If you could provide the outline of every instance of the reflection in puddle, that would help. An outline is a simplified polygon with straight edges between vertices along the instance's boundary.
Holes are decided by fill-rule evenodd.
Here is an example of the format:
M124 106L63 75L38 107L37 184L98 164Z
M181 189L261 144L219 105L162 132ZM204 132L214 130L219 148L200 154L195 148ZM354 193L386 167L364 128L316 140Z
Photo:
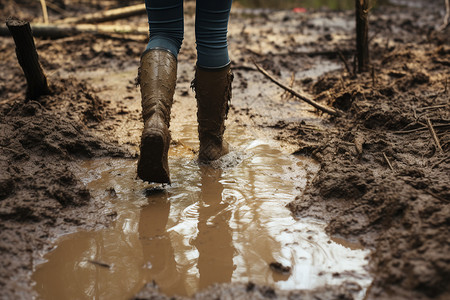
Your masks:
M312 161L299 159L282 153L261 140L235 142L240 150L229 155L222 161L222 168L199 166L190 150L189 141L180 141L171 151L172 185L164 188L149 186L135 179L135 161L114 159L103 159L83 162L79 175L95 196L104 198L118 215L112 227L93 232L81 232L62 237L54 250L46 256L47 262L37 267L33 277L36 284L35 288L42 299L124 299L133 295L141 289L145 283L155 281L163 292L169 295L190 295L214 283L231 282L252 282L274 286L281 289L310 289L321 286L339 284L346 280L355 281L363 287L362 297L371 280L364 268L368 251L359 249L352 250L331 240L324 232L325 224L312 220L295 221L284 206L295 198L306 185L306 177L317 172L318 166ZM290 275L277 273L268 266L273 261L292 268Z

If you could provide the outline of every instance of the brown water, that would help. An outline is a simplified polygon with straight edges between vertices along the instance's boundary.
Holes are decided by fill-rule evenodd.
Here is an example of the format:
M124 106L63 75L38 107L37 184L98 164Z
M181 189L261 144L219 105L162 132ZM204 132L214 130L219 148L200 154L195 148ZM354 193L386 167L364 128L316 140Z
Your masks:
M170 152L171 186L150 186L135 178L136 161L120 159L100 159L81 163L78 174L96 197L102 197L117 217L112 227L92 232L79 232L61 237L54 250L45 257L46 262L37 266L33 278L40 299L126 299L138 292L146 282L155 281L164 293L171 295L190 295L214 283L221 282L253 282L283 289L309 289L321 286L338 284L345 280L357 281L364 289L360 294L361 298L371 280L365 268L368 251L354 245L344 245L345 241L328 237L324 231L325 224L315 220L294 220L285 205L294 199L304 188L307 180L317 172L319 166L312 160L284 154L269 142L259 139L247 141L243 132L230 130L229 137L236 149L214 166L202 166L197 163L191 149L196 147L194 126L181 126L180 138ZM291 274L279 274L268 267L271 262L279 262L292 268ZM336 271L344 276L332 276Z

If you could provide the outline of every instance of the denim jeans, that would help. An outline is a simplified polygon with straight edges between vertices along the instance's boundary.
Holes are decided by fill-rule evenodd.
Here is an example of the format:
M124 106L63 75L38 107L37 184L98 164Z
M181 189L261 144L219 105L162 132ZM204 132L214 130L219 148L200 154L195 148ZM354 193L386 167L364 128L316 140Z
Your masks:
M230 61L228 53L227 36L227 29L232 0L196 0L196 11L195 30L197 54L197 63L200 67L207 68L220 68L227 65ZM184 33L183 4L183 0L145 0L149 23L150 37L146 50L158 48L166 49L177 56L182 44Z

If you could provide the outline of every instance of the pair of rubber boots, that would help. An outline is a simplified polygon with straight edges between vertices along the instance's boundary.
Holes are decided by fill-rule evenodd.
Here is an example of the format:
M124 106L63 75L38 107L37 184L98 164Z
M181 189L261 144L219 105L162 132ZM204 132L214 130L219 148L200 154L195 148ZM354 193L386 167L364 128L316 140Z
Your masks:
M137 170L138 177L145 181L159 183L170 183L170 175L168 163L168 152L171 139L169 129L170 115L177 76L177 60L173 54L165 50L157 49L152 49L142 55L138 78L141 90L142 104L142 113L144 124L141 140L140 153ZM209 162L215 160L228 153L229 147L223 136L225 129L224 123L227 116L231 94L231 84L233 77L229 65L220 69L205 69L197 66L195 76L191 86L195 90L198 109L197 113L199 138L200 142L199 157L200 162Z

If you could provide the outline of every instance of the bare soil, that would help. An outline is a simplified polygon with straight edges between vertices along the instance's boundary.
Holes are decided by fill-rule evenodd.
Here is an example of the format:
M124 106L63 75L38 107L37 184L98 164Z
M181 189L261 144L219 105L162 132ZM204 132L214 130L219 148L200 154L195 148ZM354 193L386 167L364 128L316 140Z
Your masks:
M232 106L228 119L254 132L261 132L279 141L286 151L315 158L322 165L318 175L310 181L308 189L288 206L296 217L319 217L328 221L328 234L359 242L371 249L370 268L374 280L366 299L447 299L450 295L448 280L450 276L450 193L448 187L450 180L450 112L449 107L450 81L450 36L448 27L443 33L434 31L442 19L443 4L438 1L412 1L420 7L381 7L371 11L371 72L355 76L347 72L337 52L341 51L352 70L354 42L354 12L313 11L303 14L285 11L235 10L230 23L230 49L235 76ZM64 233L107 226L114 218L101 202L94 199L70 168L79 159L98 157L137 157L139 129L134 127L140 120L138 93L134 84L140 54L145 46L145 37L133 36L79 35L55 40L36 39L37 50L51 85L52 95L25 102L26 81L15 56L13 38L0 36L0 256L0 287L2 299L30 298L35 295L29 275L44 253L50 251L55 238ZM224 298L229 299L299 298L312 299L352 299L360 287L349 282L339 287L326 287L317 290L284 292L252 284L216 285L195 295L196 299ZM292 72L296 73L293 89L303 90L318 101L344 111L343 117L331 117L320 113L286 95L256 71L252 64L252 58L287 84ZM186 38L179 60L179 77L175 102L194 95L188 90L196 59L191 18L187 18ZM11 14L28 19L39 18L39 6L26 5L26 1L6 1L0 8L4 16ZM135 299L166 299L153 284L148 284ZM79 4L64 8L69 16L99 8ZM115 22L145 26L145 16ZM427 118L431 123L443 149L439 150L427 126ZM126 71L130 74L126 79L113 77ZM62 18L57 12L51 12L51 19Z

